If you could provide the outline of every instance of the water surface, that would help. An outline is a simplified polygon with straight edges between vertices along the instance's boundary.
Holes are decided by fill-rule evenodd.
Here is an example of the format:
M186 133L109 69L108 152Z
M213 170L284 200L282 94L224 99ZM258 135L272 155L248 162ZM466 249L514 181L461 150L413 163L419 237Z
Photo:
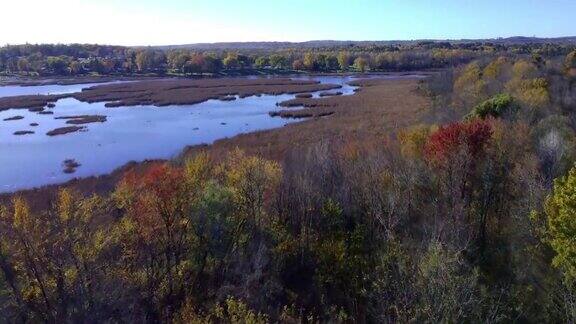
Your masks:
M10 86L0 86L0 97L18 96L27 95L39 95L62 94L72 93L81 91L84 88L100 85L123 82L128 82L126 81L112 81L114 82L96 83L75 84L69 85L51 85L29 86L22 86L18 85Z
M106 108L104 103L84 103L72 98L61 99L55 103L56 107L45 109L54 115L43 115L23 109L12 109L0 112L0 192L5 192L64 182L73 178L105 174L131 161L140 161L148 159L166 159L176 156L186 145L208 144L220 139L244 133L281 127L299 120L270 117L268 112L284 108L277 107L276 103L294 98L294 94L274 96L265 95L258 97L238 98L234 101L210 100L199 104L161 107L145 106ZM50 137L45 134L49 131L67 125L65 120L54 118L72 115L107 115L107 122L86 124L86 131ZM67 86L0 87L0 96L75 92L94 84L79 84ZM321 82L342 85L342 89L334 89L350 96L355 88L346 84L353 79L349 77L307 77ZM67 159L74 159L82 165L72 174L63 174L63 161ZM35 131L30 135L12 135L17 131ZM12 116L24 116L21 120L3 121ZM39 126L29 126L35 122ZM313 94L317 97L320 91Z

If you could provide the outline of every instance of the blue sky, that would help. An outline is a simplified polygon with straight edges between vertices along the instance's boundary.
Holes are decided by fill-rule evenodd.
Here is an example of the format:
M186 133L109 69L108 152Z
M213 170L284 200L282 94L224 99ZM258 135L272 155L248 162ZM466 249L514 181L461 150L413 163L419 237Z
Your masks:
M547 37L576 35L574 16L576 12L576 0L332 0L77 0L4 0L0 22L0 44L35 43L103 43L125 45L153 45L232 41L299 41L325 39L344 40L449 39L506 37L515 35Z

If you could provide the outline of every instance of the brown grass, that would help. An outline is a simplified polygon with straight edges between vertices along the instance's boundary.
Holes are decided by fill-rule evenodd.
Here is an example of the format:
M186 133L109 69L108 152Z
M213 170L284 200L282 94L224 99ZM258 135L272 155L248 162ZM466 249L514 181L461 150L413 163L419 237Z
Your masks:
M158 80L95 86L73 95L76 99L86 102L107 102L106 107L145 105L163 106L174 105L184 105L200 103L212 99L228 100L233 96L237 95L242 98L250 96L266 94L270 95L289 94L336 89L341 86L335 85L323 84L313 81L294 80L283 78L259 79L231 79L175 80Z
M34 111L41 111L48 105L53 106L53 103L60 99L72 97L84 102L106 102L107 107L146 105L162 106L175 105L186 105L200 103L211 99L232 100L237 95L244 98L249 96L267 94L271 95L304 93L341 88L339 85L321 84L315 81L295 80L284 78L256 79L224 79L178 79L148 80L136 82L109 84L94 86L77 93L56 95L32 95L5 97L0 98L0 111L10 109L28 109Z
M321 97L335 96L339 96L343 94L344 93L337 91L339 92L332 92L326 91L328 92L322 92L318 95Z
M41 110L49 103L54 102L60 99L65 98L71 95L25 95L23 96L18 96L4 97L0 98L0 111L11 109L24 109Z
M258 154L268 158L281 161L288 151L295 147L306 146L327 139L335 139L353 137L381 136L392 133L399 129L420 122L430 106L430 101L418 92L418 79L391 80L371 79L354 81L354 85L362 87L362 91L350 96L339 96L319 98L298 98L289 101L307 107L303 109L293 110L283 110L274 114L279 116L292 118L305 117L315 117L300 123L290 124L281 128L239 135L232 138L219 140L207 147L202 146L188 147L183 156L205 149L219 156L223 156L227 152L238 147L250 154Z

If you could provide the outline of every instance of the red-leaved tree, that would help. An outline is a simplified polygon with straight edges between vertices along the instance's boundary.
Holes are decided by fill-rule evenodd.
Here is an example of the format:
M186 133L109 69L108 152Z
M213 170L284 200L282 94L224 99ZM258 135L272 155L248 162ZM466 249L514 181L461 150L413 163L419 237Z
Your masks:
M477 173L483 156L487 153L486 149L492 137L493 131L490 120L475 119L470 121L453 123L441 127L436 131L429 135L425 145L425 157L436 172L439 188L442 195L438 199L439 209L445 211L436 220L435 225L437 236L449 241L452 245L462 250L466 250L474 240L478 231L475 225L476 221L470 218L469 212L473 199L476 180L481 176Z
M456 161L458 155L464 154L474 160L480 155L491 138L492 134L491 120L475 119L467 122L456 122L441 127L435 132L430 135L426 144L425 151L428 161L436 166L445 167L449 164Z

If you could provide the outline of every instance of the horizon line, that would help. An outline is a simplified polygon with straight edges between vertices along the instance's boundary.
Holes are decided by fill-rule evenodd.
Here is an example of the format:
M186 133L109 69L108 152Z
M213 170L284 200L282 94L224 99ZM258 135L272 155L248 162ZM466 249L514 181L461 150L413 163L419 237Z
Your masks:
M206 45L231 44L243 44L266 43L274 44L275 43L302 44L316 42L348 42L352 43L387 42L414 42L421 41L444 42L473 41L480 41L503 40L518 38L523 38L537 40L556 40L570 38L576 38L576 35L571 35L548 37L517 35L505 37L501 36L489 38L445 38L427 38L405 39L382 39L378 40L374 39L361 40L341 39L314 39L302 41L282 41L278 40L254 41L228 41L206 42L196 42L173 44L149 45L133 45L94 43L87 42L83 43L79 42L72 42L66 43L62 42L52 43L31 43L27 42L21 43L6 43L1 47L10 46L35 45L63 45L67 46L74 45L92 45L107 46L130 47L158 47L181 46Z

